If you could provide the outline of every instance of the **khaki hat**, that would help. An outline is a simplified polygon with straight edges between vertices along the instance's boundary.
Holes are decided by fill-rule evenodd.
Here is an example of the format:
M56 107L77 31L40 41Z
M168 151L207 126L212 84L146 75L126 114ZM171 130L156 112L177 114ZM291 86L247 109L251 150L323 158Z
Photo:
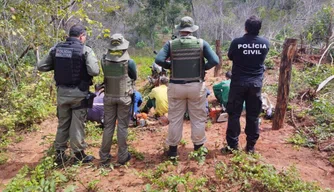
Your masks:
M113 50L124 50L128 49L129 45L129 41L128 41L124 38L122 34L120 34L116 33L111 36L111 41L109 45L108 49Z
M198 26L194 24L194 20L190 17L188 16L184 16L186 17L181 18L181 21L179 25L177 25L176 29L180 31L190 32L194 32L199 29L199 26Z

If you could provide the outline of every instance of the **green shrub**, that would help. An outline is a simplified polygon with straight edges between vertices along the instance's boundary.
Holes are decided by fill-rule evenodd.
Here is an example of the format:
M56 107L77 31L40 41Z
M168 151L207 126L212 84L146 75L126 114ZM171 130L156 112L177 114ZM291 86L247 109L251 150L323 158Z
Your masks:
M313 183L305 182L301 180L299 176L295 167L293 166L287 170L279 172L272 166L261 163L259 155L248 155L242 152L236 152L230 162L226 164L222 162L218 162L215 167L215 171L217 179L223 180L223 184L227 189L230 186L240 186L239 191L260 191L273 192L296 191L319 191L322 189Z
M142 48L147 47L147 45L144 41L140 41L136 43L135 47L139 49L144 49Z
M135 61L135 62L137 66L137 70L139 81L142 81L147 80L147 76L150 76L151 74L151 70L150 66L154 63L154 57L140 56L142 57L140 57L135 56L131 58Z
M24 166L14 178L10 182L5 188L4 192L21 191L56 191L56 186L62 183L68 182L68 178L60 172L54 170L53 156L48 156L43 158L39 164L34 168L30 169L26 166Z

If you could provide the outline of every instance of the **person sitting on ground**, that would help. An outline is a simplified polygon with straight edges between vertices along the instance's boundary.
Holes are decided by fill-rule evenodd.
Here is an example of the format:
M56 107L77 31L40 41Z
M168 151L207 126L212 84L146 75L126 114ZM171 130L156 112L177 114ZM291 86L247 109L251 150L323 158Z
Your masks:
M90 121L100 123L102 126L103 128L104 118L104 107L103 103L104 93L104 89L99 89L99 85L95 85L95 92L96 96L94 99L93 103L93 107L88 109L87 117L87 121ZM130 113L131 120L134 120L135 115L140 113L140 108L139 108L142 103L142 97L140 93L138 91L134 90L134 100L133 104L134 106L131 110L131 115ZM133 117L132 115L132 111L134 111Z
M219 103L220 103L225 110L228 102L228 99L230 88L231 79L232 75L231 71L229 71L225 73L226 80L223 81L217 84L214 84L213 87L214 94ZM266 113L265 119L271 119L272 117L273 106L270 101L268 95L265 93L264 92L262 96L261 94L262 106L262 112ZM243 104L243 110L245 110L245 101Z
M160 78L160 86L153 88L149 95L148 96L149 98L146 104L141 111L142 112L148 113L151 108L154 107L155 111L155 115L158 117L162 116L166 113L168 113L168 103L167 90L168 78L164 76L163 76L161 77Z
M229 71L225 73L226 80L221 81L220 83L216 84L213 85L213 91L216 98L221 105L226 108L228 100L228 95L229 95L231 79L232 75L231 71Z
M135 90L134 93L135 94L134 101L134 112L135 114L139 114L140 112L140 107L142 103L142 95L140 94L141 93Z
M93 103L93 107L88 109L87 118L88 121L96 122L102 124L102 128L103 127L104 115L104 108L103 103L104 93L103 89L99 89L99 85L95 85L95 92L96 96L94 99Z

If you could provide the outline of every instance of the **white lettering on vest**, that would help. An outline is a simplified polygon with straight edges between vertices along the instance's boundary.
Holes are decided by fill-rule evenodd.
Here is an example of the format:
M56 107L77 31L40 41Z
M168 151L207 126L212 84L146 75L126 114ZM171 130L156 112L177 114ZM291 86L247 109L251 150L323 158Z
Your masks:
M244 55L261 55L262 53L261 54L261 49L267 49L267 48L266 44L257 44L254 43L250 44L238 44L238 49L246 49L242 51Z
M246 55L261 55L262 54L260 50L243 50L243 54Z

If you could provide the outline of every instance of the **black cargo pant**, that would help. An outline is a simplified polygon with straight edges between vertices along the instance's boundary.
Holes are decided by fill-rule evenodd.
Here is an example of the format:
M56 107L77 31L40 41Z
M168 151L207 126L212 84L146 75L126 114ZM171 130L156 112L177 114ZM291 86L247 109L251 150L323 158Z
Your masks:
M254 146L259 137L259 115L261 111L262 106L261 95L261 91L262 87L249 87L235 86L231 86L230 89L228 101L227 106L227 111L229 115L228 120L228 125L226 135L226 139L229 147L234 148L238 148L238 138L240 134L241 130L240 125L240 117L243 107L244 100L246 104L246 123L245 132L247 136L247 146Z

